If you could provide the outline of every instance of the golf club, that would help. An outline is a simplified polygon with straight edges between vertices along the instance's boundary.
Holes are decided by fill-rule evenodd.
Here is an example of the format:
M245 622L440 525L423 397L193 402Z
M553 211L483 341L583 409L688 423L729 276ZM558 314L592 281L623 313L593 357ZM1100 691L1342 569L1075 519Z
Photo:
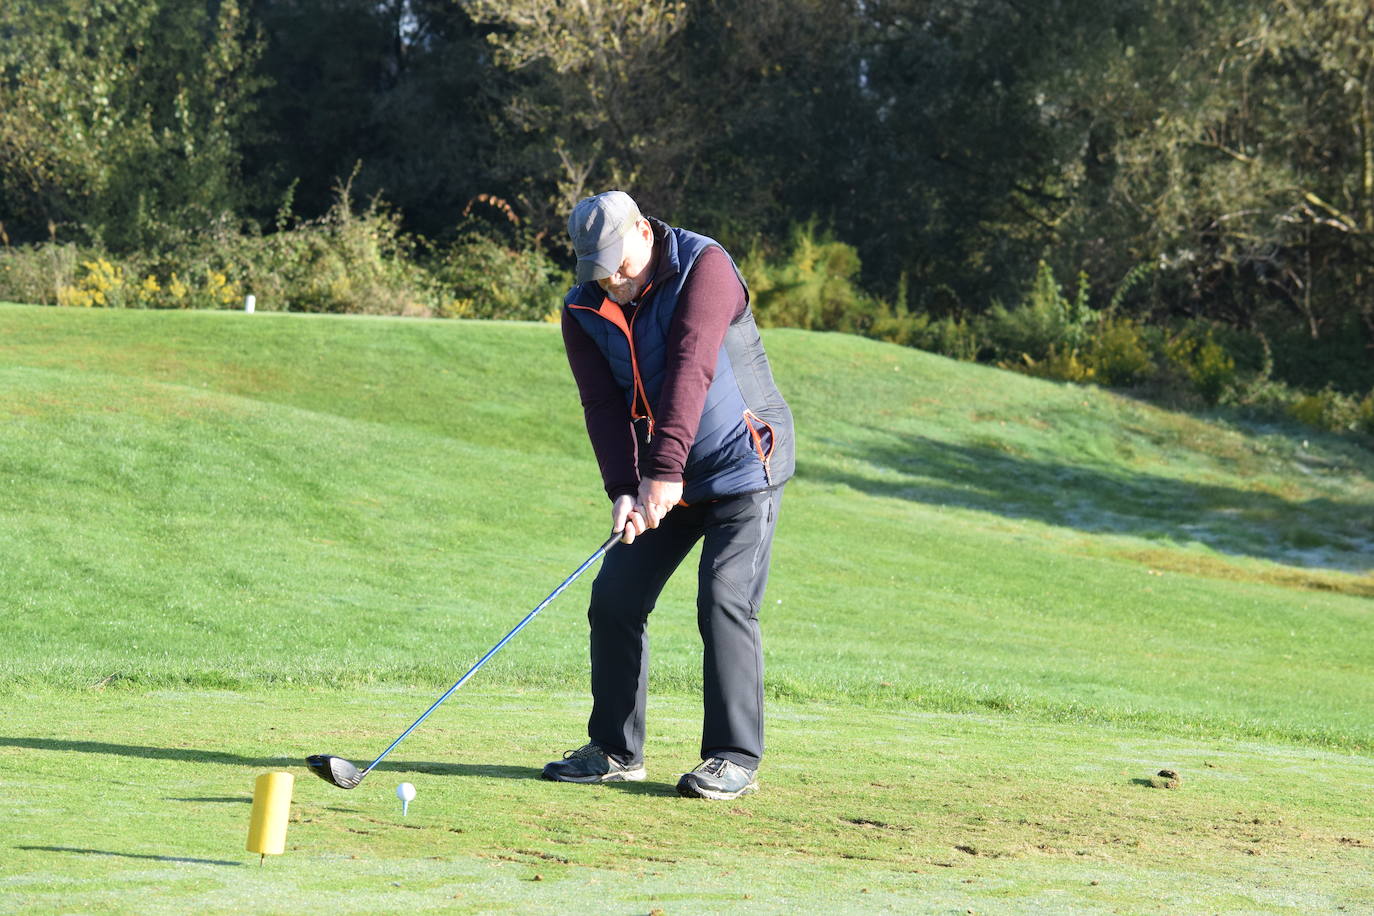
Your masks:
M305 763L319 777L343 789L354 789L396 747L441 704L462 685L571 583L606 553L622 536L616 532L602 544L593 555L584 562L498 642L377 757L364 769L360 770L351 762L341 757L325 754L308 756Z

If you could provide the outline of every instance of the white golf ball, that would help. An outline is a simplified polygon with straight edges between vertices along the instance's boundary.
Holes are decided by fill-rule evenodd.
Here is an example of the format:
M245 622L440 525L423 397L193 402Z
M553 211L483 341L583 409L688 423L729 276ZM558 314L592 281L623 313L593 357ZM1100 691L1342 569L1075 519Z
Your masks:
M412 800L416 797L416 789L410 782L403 782L397 786L396 793L397 797L404 802L408 802Z

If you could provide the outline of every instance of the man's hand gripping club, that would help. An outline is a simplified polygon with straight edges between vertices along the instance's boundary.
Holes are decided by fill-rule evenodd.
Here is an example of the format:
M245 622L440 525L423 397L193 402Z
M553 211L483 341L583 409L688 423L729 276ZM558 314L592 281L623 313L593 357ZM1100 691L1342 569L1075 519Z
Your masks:
M623 495L615 500L612 507L613 523L613 532L622 534L621 542L631 544L636 537L648 529L657 528L669 511L680 502L683 490L682 482L665 481L643 478L640 483L637 496Z

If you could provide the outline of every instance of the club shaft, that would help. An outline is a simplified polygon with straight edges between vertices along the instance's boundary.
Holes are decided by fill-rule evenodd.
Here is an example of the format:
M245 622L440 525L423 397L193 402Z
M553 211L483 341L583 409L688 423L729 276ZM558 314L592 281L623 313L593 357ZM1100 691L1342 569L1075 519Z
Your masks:
M468 680L492 657L502 648L544 608L600 558L620 539L620 534L612 534L597 551L572 573L518 623L422 714L375 759L360 773L360 779L374 768L418 726Z

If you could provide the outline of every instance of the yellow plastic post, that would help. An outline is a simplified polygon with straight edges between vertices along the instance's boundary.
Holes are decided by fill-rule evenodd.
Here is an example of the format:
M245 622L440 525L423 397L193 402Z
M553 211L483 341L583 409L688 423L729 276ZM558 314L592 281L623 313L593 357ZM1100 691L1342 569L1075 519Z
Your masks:
M289 772L269 772L256 777L246 850L260 853L260 865L268 854L277 855L284 853L290 802L294 778Z

